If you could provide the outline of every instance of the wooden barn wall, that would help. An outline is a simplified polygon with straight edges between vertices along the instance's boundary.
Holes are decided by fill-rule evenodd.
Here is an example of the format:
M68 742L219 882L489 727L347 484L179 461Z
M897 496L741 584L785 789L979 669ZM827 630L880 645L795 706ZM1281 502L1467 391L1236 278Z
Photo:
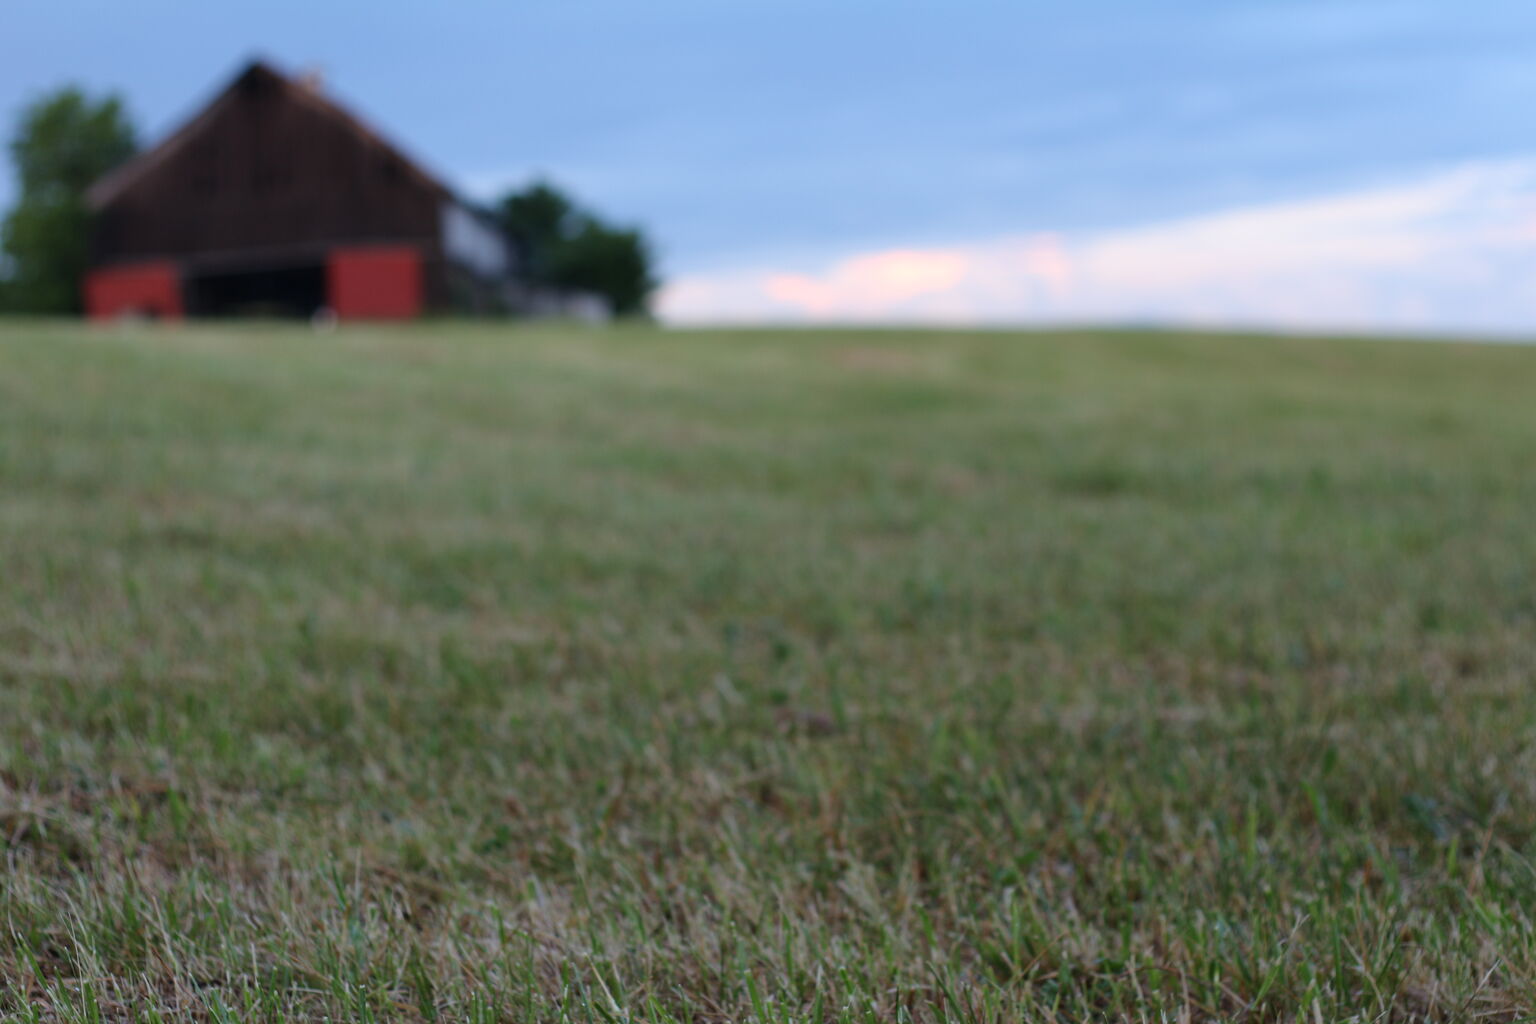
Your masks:
M213 117L99 213L93 242L97 262L262 249L290 249L307 245L413 242L434 262L438 252L441 193L413 175L387 147L350 129L344 122L288 94L292 87L264 75L248 75L232 87L231 99Z

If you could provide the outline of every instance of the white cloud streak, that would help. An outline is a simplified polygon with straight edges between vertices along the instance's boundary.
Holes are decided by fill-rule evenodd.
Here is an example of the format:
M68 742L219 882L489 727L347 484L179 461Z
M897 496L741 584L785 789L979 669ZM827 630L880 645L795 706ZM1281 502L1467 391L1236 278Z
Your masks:
M764 267L683 275L666 287L658 306L668 322L1020 324L1087 322L1144 322L1208 326L1237 325L1293 329L1536 332L1536 160L1470 164L1407 184L1247 208L1130 229L1076 234L1043 233L974 240L947 245L858 252L816 268Z

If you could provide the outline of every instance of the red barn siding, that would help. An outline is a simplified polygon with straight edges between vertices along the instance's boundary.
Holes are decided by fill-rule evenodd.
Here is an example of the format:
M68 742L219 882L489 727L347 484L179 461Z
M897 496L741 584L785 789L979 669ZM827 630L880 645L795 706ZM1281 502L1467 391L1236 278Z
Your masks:
M89 273L84 284L86 312L93 319L103 319L132 314L179 319L185 314L179 273L175 264L167 261L151 261L98 269Z
M328 295L330 304L340 319L408 319L421 315L424 296L422 258L419 249L409 246L376 246L334 249L330 254L327 263Z
M418 315L425 309L498 309L512 266L492 267L466 257L465 229L505 246L493 227L476 230L449 190L382 137L309 84L257 62L247 67L197 115L167 138L94 184L87 195L94 216L91 263L100 269L169 260L183 272L179 310L190 316L309 314L324 303L349 318L398 318Z

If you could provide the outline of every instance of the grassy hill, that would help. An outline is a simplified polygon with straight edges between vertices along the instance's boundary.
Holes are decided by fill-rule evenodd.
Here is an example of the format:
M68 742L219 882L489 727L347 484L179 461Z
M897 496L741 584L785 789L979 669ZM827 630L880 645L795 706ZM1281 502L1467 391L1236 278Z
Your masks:
M442 326L342 331L203 326L128 332L0 323L0 1015L23 1020L973 1021L1130 1019L1514 1019L1536 1008L1536 348L1132 334L740 333Z

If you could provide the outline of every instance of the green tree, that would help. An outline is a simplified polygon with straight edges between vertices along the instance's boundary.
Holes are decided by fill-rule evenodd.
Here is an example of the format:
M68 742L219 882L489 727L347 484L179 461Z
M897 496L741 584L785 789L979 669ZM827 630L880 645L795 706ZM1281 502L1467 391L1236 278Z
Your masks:
M521 192L510 194L503 199L497 212L501 224L517 249L525 276L539 284L552 284L550 263L561 243L570 236L578 214L574 202L560 190L546 182L538 182Z
M535 284L565 290L594 292L604 298L614 316L645 315L650 297L657 286L649 243L639 229L614 227L585 209L558 188L546 182L537 182L524 190L504 197L496 210L499 221L516 246L524 275Z
M645 239L638 230L614 228L592 218L584 218L578 229L562 241L555 250L552 271L553 283L562 288L597 293L606 299L612 313L617 316L638 316L647 313L649 299L656 286L651 270L651 256Z
M36 313L72 313L80 310L80 281L88 264L90 217L84 192L99 177L131 156L136 149L134 131L119 98L111 96L95 101L77 88L67 87L34 102L24 110L9 148L21 194L0 228L0 263L9 273L0 295L12 310Z

